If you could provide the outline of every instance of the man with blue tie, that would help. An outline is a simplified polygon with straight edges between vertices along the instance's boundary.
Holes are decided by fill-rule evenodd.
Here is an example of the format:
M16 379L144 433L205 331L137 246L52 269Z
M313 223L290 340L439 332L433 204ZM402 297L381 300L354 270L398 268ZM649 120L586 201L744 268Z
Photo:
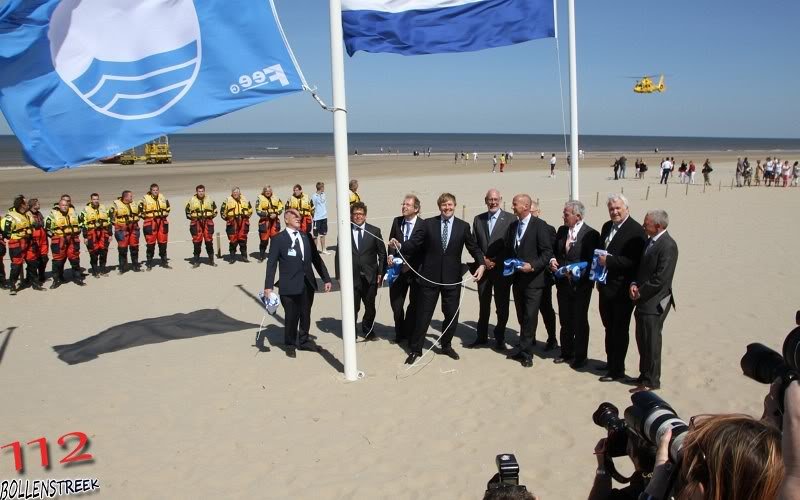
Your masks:
M532 199L528 194L518 194L513 198L512 207L516 218L509 227L506 242L506 253L508 257L520 259L523 263L512 276L512 288L517 316L520 326L520 344L507 357L521 363L523 367L531 367L533 363L533 348L536 342L535 337L538 322L539 310L544 288L546 287L545 272L550 259L553 255L553 248L552 238L544 221L531 215Z
M401 257L405 262L401 272L389 288L389 293L396 333L395 342L399 344L408 340L415 328L416 320L416 308L418 301L418 279L413 269L418 271L421 267L421 260L419 252L398 254L396 249L390 246L388 250L388 257L387 264L392 265L394 257ZM404 198L401 208L401 215L393 220L389 238L404 242L412 237L411 235L422 230L422 218L418 216L421 208L420 200L416 195L408 194ZM406 296L410 297L408 307L404 310Z
M456 202L455 196L449 193L442 193L437 200L441 215L421 222L423 230L412 234L411 238L401 244L396 238L389 241L390 245L400 249L400 253L421 252L422 262L416 325L409 343L409 355L406 360L406 364L412 364L421 356L424 339L440 296L442 297L443 326L444 330L440 340L441 352L456 361L460 358L451 345L457 325L463 271L461 257L465 245L478 267L472 277L479 281L484 272L483 255L472 234L468 223L454 217Z
M275 285L275 273L280 268L278 286L280 290L280 299L285 311L285 337L286 355L291 358L296 358L295 348L307 351L316 351L316 346L309 340L310 314L317 285L312 266L316 269L324 283L324 292L331 291L331 280L326 267L320 256L316 246L305 232L301 231L302 218L296 208L288 208L284 213L286 229L273 238L269 251L263 295L268 296Z
M473 221L473 232L480 248L484 255L484 263L486 270L482 279L478 282L479 314L477 325L477 339L466 348L475 348L488 345L488 326L491 309L491 300L493 295L496 309L497 321L494 331L495 349L500 352L505 351L505 331L509 313L510 278L503 275L503 264L505 257L505 246L508 228L514 217L500 208L502 201L502 195L495 189L489 189L485 196L486 212L476 215Z

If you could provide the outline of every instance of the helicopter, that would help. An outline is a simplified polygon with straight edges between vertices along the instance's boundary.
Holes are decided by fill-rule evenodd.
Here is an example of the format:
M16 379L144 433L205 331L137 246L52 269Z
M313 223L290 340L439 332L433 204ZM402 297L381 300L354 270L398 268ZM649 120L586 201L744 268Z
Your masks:
M648 76L644 76L639 80L636 83L633 88L634 93L647 94L657 92L662 92L666 89L664 82L664 77L663 73L660 77L658 84L655 84L652 79ZM640 77L631 77L637 79Z

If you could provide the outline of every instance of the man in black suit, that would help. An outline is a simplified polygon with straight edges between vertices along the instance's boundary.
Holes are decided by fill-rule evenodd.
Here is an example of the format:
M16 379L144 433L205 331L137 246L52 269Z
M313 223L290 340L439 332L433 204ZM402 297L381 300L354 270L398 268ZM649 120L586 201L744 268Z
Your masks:
M525 367L531 367L533 363L533 348L536 342L535 338L542 295L546 285L545 270L552 255L552 237L548 232L546 223L531 214L532 200L528 194L518 194L513 198L512 207L516 218L509 227L506 243L506 256L522 260L523 264L512 276L512 288L517 316L520 326L520 344L506 356L519 362Z
M451 342L457 326L462 277L463 273L461 257L465 245L478 266L473 276L474 280L480 280L484 272L483 255L472 234L468 223L454 217L456 202L455 196L449 193L443 193L437 200L441 215L422 221L423 231L414 233L409 240L402 243L395 239L390 240L390 244L404 254L411 252L421 252L422 263L418 305L416 326L409 343L410 352L405 364L412 364L421 356L424 339L440 295L442 299L442 311L444 315L444 328L440 343L443 353L455 360L459 360L459 355L452 349Z
M625 378L625 360L629 342L629 332L630 322L634 307L629 295L630 284L635 278L646 240L645 232L641 225L629 215L628 200L622 194L610 194L607 203L610 220L603 225L600 235L601 248L609 253L599 256L597 261L607 269L606 284L598 283L599 311L605 331L605 349L607 357L607 374L599 378L604 382L619 380Z
M407 341L414 330L416 322L416 308L418 300L418 279L412 268L421 269L421 259L419 253L410 251L402 255L405 263L401 272L389 289L390 301L393 313L396 337L394 342L399 343ZM422 218L418 216L421 206L418 197L412 194L407 194L404 199L401 208L402 214L393 220L389 235L390 239L405 242L415 233L423 231ZM387 264L399 255L394 247L389 246ZM407 294L409 298L409 305L404 311L404 304Z
M363 302L365 311L362 321L362 332L366 340L377 340L377 336L372 332L376 313L375 300L378 288L382 283L387 263L387 255L380 229L366 222L367 208L363 202L358 201L350 204L351 222L351 238L354 296L355 319L357 320L361 303ZM339 276L339 262L337 258L336 263L336 275Z
M324 292L331 291L331 281L326 267L308 234L300 230L302 219L297 209L289 208L284 213L286 229L273 238L268 257L264 289L264 293L267 297L274 287L276 270L280 267L279 283L280 299L285 311L285 341L287 357L296 358L295 346L301 350L315 351L316 347L309 339L308 335L310 327L310 314L317 285L312 269L312 264L324 282Z
M644 230L648 238L635 281L629 286L630 297L635 303L636 338L640 357L640 370L639 385L630 392L655 390L660 388L662 335L663 325L670 307L676 308L672 291L672 282L676 267L678 256L677 244L666 231L669 221L667 212L661 210L651 210L646 215L643 224Z
M506 240L508 229L514 217L500 208L502 197L496 189L490 189L485 196L485 203L488 210L475 216L472 229L478 244L484 256L483 262L486 267L486 271L478 284L479 310L479 318L477 324L477 339L465 347L474 348L488 344L488 326L493 293L497 319L497 323L494 330L495 348L499 351L505 351L505 330L509 314L510 284L510 278L503 275Z
M555 283L552 273L548 266L545 272L545 281L546 285L543 291L539 311L545 326L547 337L545 351L551 351L559 347L556 337L556 314L553 305L553 287ZM551 236L552 246L555 247L556 237L556 229L541 218L541 211L537 201L533 199L531 210L533 216L540 219L545 223L547 232Z
M594 283L589 280L589 267L577 279L570 273L565 277L556 279L557 297L559 308L561 355L554 362L559 363L569 362L572 368L577 369L586 366L590 331L588 317L588 312ZM561 266L582 262L591 263L594 252L599 246L599 233L584 222L585 208L581 201L573 200L566 203L563 210L563 224L557 231L554 256L550 261L550 269L554 272Z

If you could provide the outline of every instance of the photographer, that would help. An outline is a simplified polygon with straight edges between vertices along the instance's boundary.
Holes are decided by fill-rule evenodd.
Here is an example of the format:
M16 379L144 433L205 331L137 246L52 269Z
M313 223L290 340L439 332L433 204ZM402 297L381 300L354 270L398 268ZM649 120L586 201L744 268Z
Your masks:
M636 500L645 489L647 485L648 473L654 467L652 447L640 440L628 439L626 451L635 468L635 472L631 475L629 485L620 489L612 488L612 480L611 473L607 470L606 465L610 459L607 455L607 438L603 438L597 444L594 451L597 458L598 465L593 485L587 500Z
M696 416L692 418L682 446L680 463L676 466L670 461L669 448L672 432L668 429L660 439L652 478L641 498L649 500L662 500L665 491L671 491L672 497L681 500L697 499L720 500L775 499L783 476L784 468L781 459L781 435L777 428L747 415L722 415ZM673 467L678 467L677 473L673 473Z

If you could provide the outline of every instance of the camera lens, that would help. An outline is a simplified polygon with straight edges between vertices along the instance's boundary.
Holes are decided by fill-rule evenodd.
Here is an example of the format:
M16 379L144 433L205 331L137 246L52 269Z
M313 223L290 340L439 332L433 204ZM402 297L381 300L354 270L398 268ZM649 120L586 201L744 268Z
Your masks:
M677 461L688 426L677 414L669 404L652 392L638 392L631 397L634 406L628 408L625 413L625 419L628 424L638 434L654 445L658 445L661 438L668 429L672 429L672 435L669 446L669 455L673 462Z
M608 429L615 421L619 420L619 409L611 403L607 402L603 402L599 406L597 410L593 413L592 418L594 423L599 426Z
M776 378L782 375L787 369L786 363L779 353L760 343L753 343L748 345L745 355L741 358L741 368L746 376L761 383L768 384L772 383ZM790 352L795 363L797 354L796 350L800 341L800 329L795 329L786 339L784 346L784 352ZM797 335L793 336L796 331Z
M789 333L786 338L783 345L783 356L785 364L792 370L798 371L798 366L800 366L800 326Z

